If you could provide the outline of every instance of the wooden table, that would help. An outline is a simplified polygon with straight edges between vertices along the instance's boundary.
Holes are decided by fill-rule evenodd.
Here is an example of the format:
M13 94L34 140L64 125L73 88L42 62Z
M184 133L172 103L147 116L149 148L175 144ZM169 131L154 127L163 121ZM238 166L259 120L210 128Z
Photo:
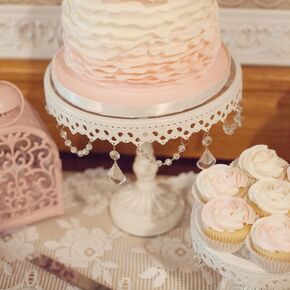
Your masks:
M266 144L277 151L281 157L290 161L290 68L274 67L250 67L248 66L243 68L244 82L244 121L243 128L238 130L233 136L227 136L223 133L220 125L214 127L211 132L214 142L211 148L218 159L229 160L233 159L237 156L245 149L255 144ZM8 80L16 84L22 90L25 97L29 100L39 113L45 122L51 134L62 152L67 150L60 138L56 129L56 121L45 113L44 106L43 75L49 61L38 61L0 60L0 79ZM188 151L184 153L183 157L199 157L203 149L201 142L202 133L192 136ZM165 156L170 155L176 150L178 143L173 141L165 146L156 145L157 154ZM121 153L132 155L135 149L134 146L126 144L119 144L118 149ZM111 150L111 146L104 142L96 142L95 151L103 153ZM74 140L79 147L86 142L85 138L81 136L74 136Z

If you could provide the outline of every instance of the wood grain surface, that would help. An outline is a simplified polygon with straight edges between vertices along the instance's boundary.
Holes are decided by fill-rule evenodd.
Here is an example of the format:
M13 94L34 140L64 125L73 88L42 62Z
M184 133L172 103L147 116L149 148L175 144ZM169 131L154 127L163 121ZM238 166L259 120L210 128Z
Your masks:
M220 125L216 126L210 131L214 141L211 149L218 159L230 160L235 158L245 149L255 144L267 144L278 152L281 157L290 161L290 68L272 67L243 67L244 83L244 123L242 129L238 129L233 136L225 136ZM67 150L59 136L56 127L56 123L54 119L46 114L44 107L43 75L49 61L38 61L0 60L0 79L11 81L19 87L27 99L36 109L47 126L51 134L61 151ZM201 140L202 134L197 134L192 136L187 152L184 153L183 157L198 157L202 151ZM169 142L166 146L155 145L157 155L167 156L172 154L176 149L179 142ZM95 152L107 152L111 150L111 146L105 142L96 142L94 146ZM121 153L125 153L130 155L134 153L134 146L126 144L119 144L118 149ZM74 136L73 140L79 147L86 142L86 138L82 136Z

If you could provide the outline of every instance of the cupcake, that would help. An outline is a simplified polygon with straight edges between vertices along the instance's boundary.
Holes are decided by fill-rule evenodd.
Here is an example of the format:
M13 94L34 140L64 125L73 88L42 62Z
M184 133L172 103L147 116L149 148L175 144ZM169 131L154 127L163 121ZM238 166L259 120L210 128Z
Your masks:
M285 215L271 215L271 216L262 218L256 221L251 229L250 236L247 242L247 246L255 261L259 265L264 269L269 272L277 273L281 273L290 272L290 218Z
M210 200L215 197L222 196L232 196L243 197L245 194L250 181L247 175L242 172L239 168L229 166L227 165L219 164L211 167L199 173L196 179L196 183L193 189L197 194L199 199L204 203L206 203Z
M290 182L283 180L276 179L272 178L265 178L258 181L249 188L248 195L248 202L254 209L258 215L262 217L267 216L273 214L290 214Z
M288 164L287 162L278 156L275 151L270 149L265 145L256 145L244 151L240 156L238 160L238 167L242 170L255 180L258 180L267 177L282 179L284 178Z
M222 196L220 197L216 197L212 199L205 205L201 211L200 224L204 238L208 245L216 250L226 252L234 252L240 249L243 243L250 231L252 225L256 219L256 215L253 209L242 198Z

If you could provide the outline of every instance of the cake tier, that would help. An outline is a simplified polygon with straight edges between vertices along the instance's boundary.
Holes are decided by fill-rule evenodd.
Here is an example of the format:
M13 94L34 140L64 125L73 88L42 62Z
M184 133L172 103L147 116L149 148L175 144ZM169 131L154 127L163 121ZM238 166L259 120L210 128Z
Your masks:
M64 50L62 49L57 53L52 63L52 83L59 95L74 105L89 112L110 116L123 117L128 118L160 116L180 112L192 108L201 104L216 94L223 88L227 81L230 73L231 59L226 49L222 46L214 64L208 72L198 79L188 79L182 82L174 83L145 84L145 85L127 83L95 81L91 80L84 76L80 75L72 69L67 66L64 60Z
M213 64L221 46L218 17L218 6L216 0L123 0L63 0L63 35L65 50L64 58L67 65L77 73L96 81L117 81L141 84L169 82L178 82L194 78L199 78L207 72Z

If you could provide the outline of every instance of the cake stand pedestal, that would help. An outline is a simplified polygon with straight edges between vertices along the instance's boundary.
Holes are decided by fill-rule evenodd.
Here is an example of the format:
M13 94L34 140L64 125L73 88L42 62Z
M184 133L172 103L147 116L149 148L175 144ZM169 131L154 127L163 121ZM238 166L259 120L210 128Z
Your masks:
M51 74L51 66L47 69L45 77L45 89L47 109L49 113L55 117L59 125L69 129L72 134L79 134L87 136L91 143L96 139L107 140L114 146L121 142L132 143L138 148L134 168L137 178L136 182L122 186L112 199L110 207L114 223L121 229L133 235L144 236L158 235L170 230L178 224L183 214L184 202L181 196L168 186L158 184L155 177L161 162L155 160L151 143L156 142L164 144L170 140L180 138L187 141L192 134L201 131L208 132L213 125L219 122L224 122L224 129L227 134L232 134L240 124L240 120L242 93L242 79L240 65L234 61L232 63L230 76L226 84L219 93L201 104L182 112L157 117L135 118L107 117L106 112L102 115L85 111L73 105L60 95L55 88ZM117 165L117 161L120 157L118 152L114 149L110 155L114 162L113 168L110 172L111 178L120 184L124 182L125 178ZM206 148L199 164L208 162L214 164L215 160L207 148L212 141L209 136L203 144ZM178 159L185 148L182 143L172 159L166 159L163 164L169 166L173 161ZM230 124L226 123L227 115L233 111L237 112L235 123Z
M198 219L200 215L201 207L199 206L194 206L192 211L191 220L191 230L193 246L196 252L207 265L217 271L223 278L221 282L219 290L264 290L266 289L285 290L289 289L290 281L290 273L280 274L268 273L251 261L249 254L246 248L244 247L238 252L234 254L218 252L208 247L199 233L201 229L199 227Z
M183 216L184 206L184 200L178 192L174 192L170 186L164 183L159 185L156 178L158 168L155 164L151 164L144 156L141 152L137 150L135 161L133 167L134 172L137 178L135 182L123 186L118 193L114 195L111 201L110 206L111 215L116 225L121 229L129 233L139 236L154 236L168 231L177 225ZM152 143L145 143L142 149L149 155L154 157Z

